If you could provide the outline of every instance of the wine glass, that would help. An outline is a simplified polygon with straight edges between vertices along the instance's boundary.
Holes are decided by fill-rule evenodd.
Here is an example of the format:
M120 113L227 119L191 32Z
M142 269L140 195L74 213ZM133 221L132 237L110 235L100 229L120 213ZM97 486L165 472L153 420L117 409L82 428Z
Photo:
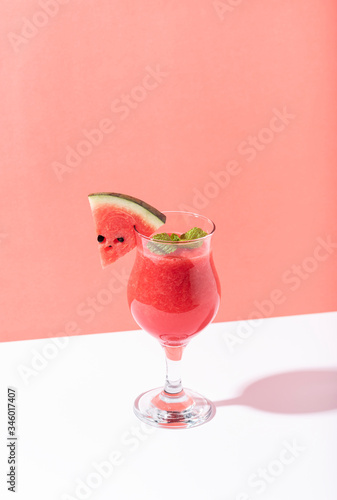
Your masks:
M139 326L158 340L164 348L166 359L166 379L164 388L153 389L142 394L135 400L134 411L139 419L153 426L169 428L188 428L200 425L211 419L215 413L215 407L211 401L197 393L183 388L180 375L180 367L183 351L190 339L206 327L216 315L220 301L220 284L214 265L211 250L211 241L215 231L215 225L211 220L203 216L188 212L176 211L163 212L167 217L165 226L160 229L170 234L174 233L179 236L194 227L202 229L207 235L198 239L186 241L158 241L142 234L135 228L137 244L137 255L128 283L128 300L131 313Z

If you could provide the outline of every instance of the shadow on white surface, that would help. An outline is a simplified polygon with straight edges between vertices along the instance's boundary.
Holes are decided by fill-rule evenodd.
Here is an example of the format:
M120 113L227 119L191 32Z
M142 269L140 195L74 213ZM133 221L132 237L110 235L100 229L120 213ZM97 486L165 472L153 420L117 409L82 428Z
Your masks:
M224 406L241 405L267 412L289 414L298 414L322 412L337 409L337 371L329 370L315 370L311 371L299 371L277 374L258 380L247 386L243 392L239 397L226 400L214 401L215 406L218 408Z

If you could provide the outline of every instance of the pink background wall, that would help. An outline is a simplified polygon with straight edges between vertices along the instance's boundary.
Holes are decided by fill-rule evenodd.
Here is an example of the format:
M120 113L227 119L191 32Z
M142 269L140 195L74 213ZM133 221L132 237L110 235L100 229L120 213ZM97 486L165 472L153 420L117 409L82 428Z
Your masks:
M336 242L336 127L337 116L336 69L337 7L333 0L226 1L196 0L69 0L1 2L1 192L0 245L1 267L1 341L98 332L136 328L127 307L125 286L134 255L129 256L103 271L100 266L87 194L99 190L123 192L142 198L162 210L189 208L213 218L218 228L213 251L222 283L223 299L217 321L320 312L336 310L337 250L327 239ZM88 143L88 130L101 129L92 134Z

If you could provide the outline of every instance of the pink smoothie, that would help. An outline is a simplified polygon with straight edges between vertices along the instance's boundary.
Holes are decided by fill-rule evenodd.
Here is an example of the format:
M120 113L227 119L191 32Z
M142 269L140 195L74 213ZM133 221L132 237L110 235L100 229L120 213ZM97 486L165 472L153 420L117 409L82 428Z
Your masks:
M212 256L209 250L208 242L204 241L201 247L190 249L179 245L175 252L165 255L158 255L150 252L145 244L138 244L136 260L129 279L128 290L128 300L133 317L143 329L157 338L164 345L182 345L187 343L191 337L198 333L212 321L218 309L220 301L220 287L218 277L214 267Z

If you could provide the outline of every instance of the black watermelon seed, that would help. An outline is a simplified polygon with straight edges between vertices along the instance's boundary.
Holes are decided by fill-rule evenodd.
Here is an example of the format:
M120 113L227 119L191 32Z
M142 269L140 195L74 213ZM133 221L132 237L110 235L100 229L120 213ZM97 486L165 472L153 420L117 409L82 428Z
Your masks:
M100 243L103 242L105 239L105 237L101 235L98 235L97 239L99 243L100 241Z
M124 242L124 238L122 237L116 239L120 242Z

